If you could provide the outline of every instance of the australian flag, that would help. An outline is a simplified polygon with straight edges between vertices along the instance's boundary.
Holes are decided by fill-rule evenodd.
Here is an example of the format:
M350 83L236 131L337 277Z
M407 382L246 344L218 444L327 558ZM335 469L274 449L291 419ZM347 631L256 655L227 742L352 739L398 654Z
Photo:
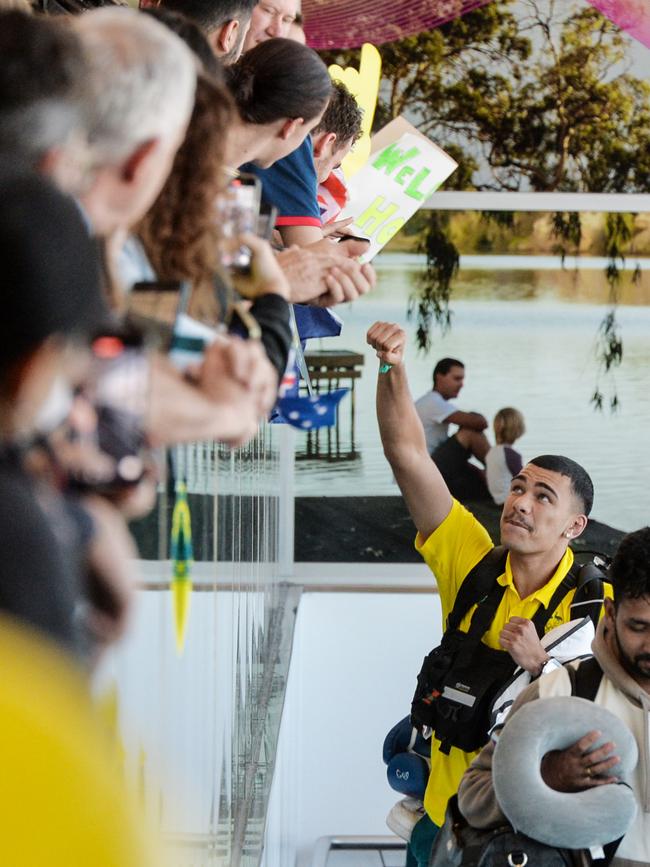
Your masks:
M336 410L341 400L349 390L348 388L341 388L333 391L311 396L286 397L278 399L276 406L279 416L276 421L289 424L303 431L307 431L335 425L336 421Z
M341 333L343 323L337 315L328 309L305 305L295 304L293 310L302 352L304 352L307 339L336 336ZM280 397L298 397L300 373L296 351L291 350L286 369L280 388ZM273 412L271 421L280 421Z
M300 374L296 353L303 353L307 339L338 336L342 329L342 322L338 316L328 309L304 305L293 305L296 326L301 346L291 351L286 370L282 380L278 399L270 418L272 423L286 423L304 431L333 426L336 422L336 410L340 401L349 389L343 388L320 395L298 396Z
M340 335L343 323L339 317L330 309L307 305L295 304L293 308L298 332L301 342L311 338L331 337Z

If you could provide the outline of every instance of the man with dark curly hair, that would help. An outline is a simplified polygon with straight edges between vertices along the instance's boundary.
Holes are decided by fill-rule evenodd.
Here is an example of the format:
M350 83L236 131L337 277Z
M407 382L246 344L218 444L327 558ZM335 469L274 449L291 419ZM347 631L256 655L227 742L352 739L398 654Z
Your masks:
M318 125L312 130L313 156L319 183L324 183L334 169L338 168L360 136L363 113L355 98L343 83L335 81L328 106Z
M638 743L639 760L630 783L639 806L634 821L616 849L612 867L639 867L650 864L650 756L649 743L650 721L650 526L624 536L610 569L615 598L605 600L605 615L599 625L592 647L594 660L569 663L574 668L584 665L592 666L596 677L600 679L594 701L619 717L633 733ZM609 743L592 750L600 734L594 731L587 734L567 749L546 754L541 762L541 775L548 786L560 792L575 792L618 782L616 776L606 776L606 772L619 762L615 744ZM466 819L475 827L487 828L502 824L505 819L495 795L491 773L494 742L490 741L467 771L459 787L459 806ZM505 725L523 704L539 698L572 695L571 680L566 666L532 683L517 699Z

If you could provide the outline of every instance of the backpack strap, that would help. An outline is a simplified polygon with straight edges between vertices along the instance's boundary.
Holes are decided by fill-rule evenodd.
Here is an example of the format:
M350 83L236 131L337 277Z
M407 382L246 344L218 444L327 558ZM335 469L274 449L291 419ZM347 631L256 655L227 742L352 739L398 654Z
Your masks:
M575 588L575 593L571 603L570 612L571 619L581 619L587 615L591 618L595 629L600 618L604 596L604 584L605 574L595 563L591 562L579 566L575 562L557 589L546 607L540 606L532 620L540 637L543 635L544 628L550 617L567 594Z
M543 636L546 624L553 613L568 593L572 591L576 586L578 579L576 572L572 567L556 589L551 598L547 606L540 605L532 620L539 637Z
M508 552L504 546L495 546L472 568L463 581L447 620L446 630L458 629L463 618L474 605L479 605L467 634L474 636L478 632L480 638L488 628L495 614L505 589L497 585L497 579L504 573ZM575 562L552 596L547 606L540 606L532 621L540 638L549 619L566 595L576 589L571 607L572 620L575 609L575 618L589 615L596 626L601 613L604 573L594 563L588 563L579 568Z
M473 567L463 580L455 600L453 608L448 617L446 626L448 630L458 629L463 618L471 608L486 599L496 584L498 577L503 574L508 553L506 548L502 546L495 546Z
M478 601L476 609L472 617L468 630L458 654L457 661L458 666L462 667L471 663L475 653L484 635L490 627L505 592L505 587L495 582L491 590L487 595Z
M566 666L571 681L572 695L591 701L594 701L600 685L603 675L603 670L594 656L582 661L577 667L570 665Z
M604 596L604 586L606 582L606 573L593 562L583 564L578 573L577 588L571 606L571 618L576 619L589 615L596 629L600 618Z

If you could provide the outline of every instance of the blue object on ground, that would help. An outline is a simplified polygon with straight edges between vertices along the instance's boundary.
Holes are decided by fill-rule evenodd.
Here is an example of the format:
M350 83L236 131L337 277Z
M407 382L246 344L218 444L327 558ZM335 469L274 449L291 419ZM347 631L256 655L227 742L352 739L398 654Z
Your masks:
M392 789L406 796L423 800L429 776L429 765L423 758L413 753L403 752L393 757L387 766L387 776L388 782Z
M409 715L398 722L388 733L384 741L383 750L383 760L386 765L395 755L401 752L412 752L424 758L429 759L431 752L431 742L424 738L418 731L413 741L413 728Z

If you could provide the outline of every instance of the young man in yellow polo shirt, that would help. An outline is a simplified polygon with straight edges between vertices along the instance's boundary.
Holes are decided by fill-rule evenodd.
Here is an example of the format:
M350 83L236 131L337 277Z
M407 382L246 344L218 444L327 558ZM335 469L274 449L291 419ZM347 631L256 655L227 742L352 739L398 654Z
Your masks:
M546 607L573 564L573 555L568 543L584 531L593 500L593 485L586 471L570 459L557 456L544 456L528 463L514 479L501 516L501 541L508 551L504 574L497 581L506 588L483 641L488 647L508 651L515 663L537 677L549 660L531 620L541 604ZM469 511L453 498L427 450L424 432L411 397L404 365L405 332L399 325L377 322L368 330L367 341L376 351L381 363L377 389L377 414L384 449L417 530L416 547L436 577L445 624L464 578L494 545L485 529ZM452 746L448 755L439 750L440 742L432 736L431 770L424 803L427 814L414 829L411 845L411 862L426 867L434 835L442 824L448 799L457 792L461 777L477 753L468 753ZM569 592L547 619L546 631L569 620L573 592ZM460 629L467 632L475 606L461 620Z

